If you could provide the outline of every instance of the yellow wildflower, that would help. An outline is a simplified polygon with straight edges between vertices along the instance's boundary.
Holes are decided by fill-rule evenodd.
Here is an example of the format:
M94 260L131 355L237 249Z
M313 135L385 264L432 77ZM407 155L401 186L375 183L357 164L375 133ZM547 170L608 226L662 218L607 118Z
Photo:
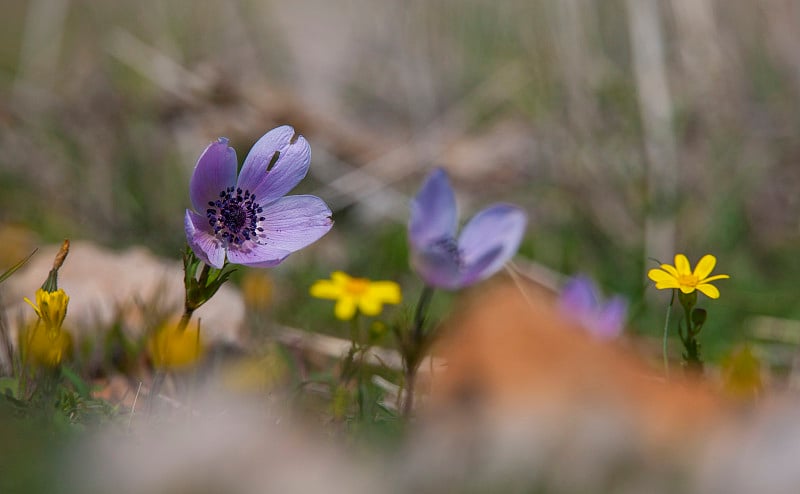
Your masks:
M316 298L337 300L334 311L336 317L341 320L351 320L358 311L367 316L379 315L383 308L383 304L399 304L401 300L401 292L400 287L397 283L390 281L372 281L368 279L352 277L341 271L332 272L331 280L319 280L310 287L310 294Z
M286 377L289 371L288 365L277 344L273 343L268 345L262 357L247 357L225 365L222 369L221 376L221 381L225 389L241 393L267 391L278 386Z
M729 278L729 275L723 274L708 277L716 265L716 258L712 255L708 254L702 257L693 271L686 256L682 254L677 254L674 259L675 265L662 264L659 268L651 269L648 273L648 277L655 282L656 289L680 289L683 293L688 294L698 290L714 300L720 296L718 289L709 282Z
M38 317L43 321L48 332L58 332L62 325L66 315L69 297L62 289L50 292L41 288L36 291L36 305L26 297L24 299L35 311Z
M69 358L72 353L73 343L71 335L66 331L60 328L57 330L48 330L38 323L35 323L21 334L23 345L22 351L30 364L36 367L55 368L59 366L63 360Z
M21 351L23 356L23 362L30 365L54 368L60 365L63 359L70 356L72 351L72 338L70 334L62 329L69 301L69 297L64 290L57 288L57 274L69 251L69 240L65 240L57 254L51 270L43 286L36 291L36 304L25 296L23 300L32 307L38 317L37 321L19 334Z
M181 328L177 320L170 319L155 330L148 339L147 348L155 368L166 370L175 370L189 367L198 361L205 351L200 336L200 330L199 325L192 327Z
M762 363L749 346L745 346L736 349L723 359L721 363L721 371L724 390L734 397L744 399L757 397L763 389L764 383L762 377Z
M262 312L267 310L272 300L273 286L270 276L262 270L247 270L244 275L241 282L241 290L246 308L256 312Z
M51 292L41 288L36 291L36 304L25 296L24 301L32 306L38 317L36 322L20 334L22 351L27 362L35 366L54 368L61 364L65 357L70 357L72 350L72 338L70 334L61 329L66 315L69 297L62 288Z

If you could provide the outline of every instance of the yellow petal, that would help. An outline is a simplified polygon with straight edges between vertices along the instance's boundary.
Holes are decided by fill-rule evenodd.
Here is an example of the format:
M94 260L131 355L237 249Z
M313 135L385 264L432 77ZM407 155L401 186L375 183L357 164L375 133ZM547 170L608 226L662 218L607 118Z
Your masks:
M352 279L349 275L341 271L334 271L331 275L331 281L337 285L344 286Z
M355 315L356 309L356 302L352 297L344 296L339 298L335 306L335 318L342 320L348 320L352 319Z
M62 329L50 334L46 331L40 329L32 328L26 338L27 346L25 350L30 358L29 363L38 366L53 368L57 367L65 357L68 358L72 352L72 339L70 334Z
M309 291L311 296L324 299L332 299L334 300L340 298L344 292L342 286L329 280L318 280L311 286Z
M707 254L700 259L694 270L694 274L698 280L702 280L708 276L713 270L715 266L716 262L716 258L711 254Z
M715 299L719 298L720 294L718 289L714 285L702 283L697 286L697 290L703 293L710 298Z
M677 279L679 276L677 269L673 266L668 264L663 264L659 267L661 267L661 269L667 272Z
M391 281L378 281L370 284L368 292L368 296L377 298L384 303L393 304L399 304L402 299L400 286L396 283Z
M42 318L44 319L46 324L52 328L60 328L62 325L67 312L69 297L62 288L52 292L42 291L42 297L39 301L39 293L37 290L37 299Z
M29 299L26 297L24 297L24 301L30 305L34 310L36 312L37 316L41 318L41 312L39 308Z
M361 312L362 313L367 316L375 316L379 314L382 310L383 306L383 301L378 297L368 295L363 297L359 300L358 307Z
M675 267L679 276L684 275L691 275L692 273L691 267L689 262L687 258L684 254L676 254L674 258Z
M686 285L680 285L679 288L684 294L689 294L695 291L696 287L694 287Z
M182 329L179 325L177 318L172 318L161 325L148 339L148 348L154 367L161 369L175 370L189 367L198 362L204 352L204 346L201 338L199 325L191 325Z
M251 269L245 272L241 282L241 291L244 302L247 308L257 312L265 311L270 305L273 293L273 284L269 275L262 269L259 270Z
M656 288L660 289L669 288L678 288L679 286L678 280L674 276L667 272L661 269L654 268L648 272L648 276L652 281L656 282Z
M729 275L725 274L721 274L719 275L711 276L711 277L703 279L700 280L700 283L706 283L717 280L724 279L729 279L730 277Z

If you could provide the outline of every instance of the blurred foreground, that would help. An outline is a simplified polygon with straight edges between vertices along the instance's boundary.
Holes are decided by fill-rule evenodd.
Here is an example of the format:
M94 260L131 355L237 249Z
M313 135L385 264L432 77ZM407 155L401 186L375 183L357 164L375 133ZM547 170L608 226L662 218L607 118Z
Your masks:
M184 403L173 401L154 416L142 405L118 424L53 445L40 434L16 432L46 450L49 460L4 474L5 486L32 470L46 476L41 492L119 493L192 492L216 493L301 492L581 492L789 493L800 484L800 475L792 463L800 450L797 399L773 393L756 402L736 400L719 392L716 381L677 377L667 383L624 344L600 343L560 316L551 293L534 284L496 280L477 296L469 297L445 324L445 334L434 354L447 365L433 367L416 419L404 426L404 438L385 443L356 440L346 423L308 424L291 405L290 392L275 390L268 399L232 393L214 379Z

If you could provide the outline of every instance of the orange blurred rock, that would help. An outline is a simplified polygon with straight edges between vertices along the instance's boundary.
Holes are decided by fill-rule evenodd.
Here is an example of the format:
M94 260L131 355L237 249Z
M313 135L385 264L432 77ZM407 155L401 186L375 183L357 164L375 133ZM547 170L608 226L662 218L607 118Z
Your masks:
M706 441L715 436L730 420L731 411L708 383L675 377L668 382L619 342L600 342L560 315L552 292L535 285L498 282L477 286L440 329L444 332L433 353L447 364L432 375L429 399L418 411L420 425L411 442L414 447L406 474L411 490L434 492L483 483L489 492L517 485L544 492L672 492L695 474L696 466L707 459Z

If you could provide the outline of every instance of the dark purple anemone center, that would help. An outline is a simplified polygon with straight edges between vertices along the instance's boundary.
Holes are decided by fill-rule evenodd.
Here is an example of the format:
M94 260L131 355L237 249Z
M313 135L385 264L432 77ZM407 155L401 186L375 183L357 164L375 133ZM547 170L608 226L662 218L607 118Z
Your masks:
M239 245L248 240L257 241L257 237L265 230L258 224L266 218L258 215L263 212L263 208L256 202L256 196L249 191L239 188L229 187L225 190L221 191L217 200L208 202L209 207L206 212L209 223L213 230L214 234L229 244Z
M445 236L434 242L434 248L442 252L455 261L455 262L460 268L464 268L463 254L457 243L456 239L450 236Z

